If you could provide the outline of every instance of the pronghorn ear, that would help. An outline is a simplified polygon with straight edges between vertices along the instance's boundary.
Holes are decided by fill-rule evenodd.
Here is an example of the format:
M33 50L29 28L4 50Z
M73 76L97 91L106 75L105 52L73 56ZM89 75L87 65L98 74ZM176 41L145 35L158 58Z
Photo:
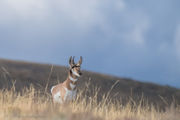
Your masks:
M82 56L80 56L80 59L78 63L79 67L82 63Z

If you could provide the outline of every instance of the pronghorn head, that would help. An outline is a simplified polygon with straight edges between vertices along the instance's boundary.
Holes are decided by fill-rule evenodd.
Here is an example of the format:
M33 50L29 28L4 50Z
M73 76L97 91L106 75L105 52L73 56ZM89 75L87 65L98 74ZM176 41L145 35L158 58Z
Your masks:
M82 61L82 57L81 55L80 59L76 65L74 61L74 56L72 59L72 55L69 60L70 69L75 76L80 77L82 75L81 68Z

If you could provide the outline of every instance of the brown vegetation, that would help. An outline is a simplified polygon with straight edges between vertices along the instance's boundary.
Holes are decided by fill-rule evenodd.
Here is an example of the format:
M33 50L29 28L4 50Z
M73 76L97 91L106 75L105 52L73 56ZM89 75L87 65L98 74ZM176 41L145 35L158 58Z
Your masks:
M180 105L180 90L172 87L166 86L157 85L152 83L146 83L140 82L133 80L124 78L120 78L112 76L96 73L85 71L83 71L83 75L78 82L77 88L80 90L87 88L88 84L88 91L84 90L82 94L90 97L94 94L93 91L94 88L98 88L98 92L97 100L100 101L102 100L104 95L108 95L107 99L111 98L111 101L121 101L122 104L126 104L129 99L134 99L135 103L139 101L142 97L149 103L147 104L152 104L161 108L165 109L165 106L170 106L172 102ZM0 89L8 89L12 88L14 82L16 91L17 92L21 92L25 88L29 88L31 84L34 89L48 93L50 92L50 87L60 82L64 81L67 76L68 67L44 64L30 63L19 61L13 61L0 59ZM110 91L109 95L106 94Z
M66 120L135 120L179 120L180 116L180 90L173 87L156 85L151 83L145 83L132 80L115 77L91 72L83 71L83 76L78 82L78 95L76 100L68 104L60 105L53 105L50 93L50 87L53 85L63 81L67 77L67 67L38 64L5 60L0 60L0 120L59 120L59 119Z
M37 91L31 86L29 89L25 88L20 92L16 92L14 87L9 90L0 90L0 120L179 120L180 116L180 106L176 106L176 107L172 104L171 106L166 108L165 111L161 111L152 105L146 103L143 98L136 104L132 104L133 100L134 99L130 99L124 106L120 101L115 103L110 100L111 99L107 100L105 95L100 102L97 102L97 97L98 95L97 88L93 90L95 94L90 97L82 95L83 90L79 91L77 98L73 101L67 104L62 105L58 104L53 104L50 96L45 96L41 94L41 91ZM89 98L88 101L84 98Z

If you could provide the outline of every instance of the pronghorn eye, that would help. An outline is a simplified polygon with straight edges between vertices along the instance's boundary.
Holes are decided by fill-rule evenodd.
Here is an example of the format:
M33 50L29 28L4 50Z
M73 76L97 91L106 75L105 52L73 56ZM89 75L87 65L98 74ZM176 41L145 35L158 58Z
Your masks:
M75 65L71 67L73 68L71 69L76 68L80 68L80 66L76 65Z

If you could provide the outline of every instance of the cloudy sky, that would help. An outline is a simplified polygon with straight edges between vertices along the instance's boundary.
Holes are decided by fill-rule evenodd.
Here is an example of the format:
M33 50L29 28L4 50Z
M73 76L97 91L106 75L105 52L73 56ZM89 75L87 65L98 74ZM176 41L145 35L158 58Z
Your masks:
M67 65L69 57L70 55L78 56L82 55L84 59L83 65L83 69L93 71L124 77L130 78L142 81L152 82L164 85L168 85L178 87L180 88L180 6L180 0L149 0L151 1L140 0L59 0L0 0L0 58L12 59L63 65Z

